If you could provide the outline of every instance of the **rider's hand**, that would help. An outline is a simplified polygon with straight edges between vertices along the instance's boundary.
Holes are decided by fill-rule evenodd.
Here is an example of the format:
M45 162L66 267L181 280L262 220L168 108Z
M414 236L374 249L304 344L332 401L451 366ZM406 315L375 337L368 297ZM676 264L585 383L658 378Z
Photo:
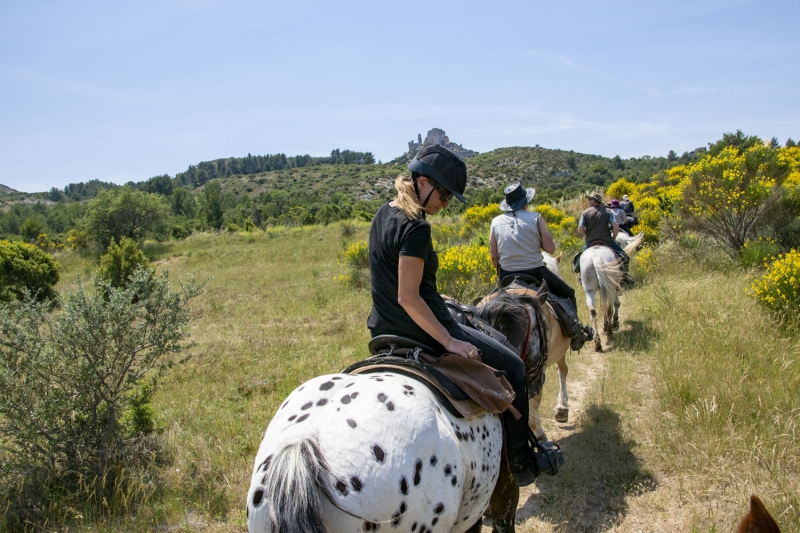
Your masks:
M453 338L444 345L446 352L455 354L464 357L472 359L477 359L479 356L479 350L472 344Z

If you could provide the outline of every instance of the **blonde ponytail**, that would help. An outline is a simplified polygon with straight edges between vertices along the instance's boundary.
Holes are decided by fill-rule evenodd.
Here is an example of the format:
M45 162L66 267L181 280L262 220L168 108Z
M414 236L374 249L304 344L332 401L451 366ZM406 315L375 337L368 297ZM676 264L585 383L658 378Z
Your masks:
M395 181L395 188L398 192L398 196L395 200L397 207L404 212L409 219L414 220L419 218L423 211L422 207L415 191L413 182L411 176L399 175Z

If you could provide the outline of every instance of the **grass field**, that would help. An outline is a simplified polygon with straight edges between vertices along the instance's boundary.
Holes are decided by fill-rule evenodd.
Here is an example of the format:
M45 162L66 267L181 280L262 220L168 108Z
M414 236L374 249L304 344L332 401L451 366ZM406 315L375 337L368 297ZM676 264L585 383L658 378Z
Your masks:
M559 437L568 463L557 477L540 480L537 490L522 501L520 531L730 531L745 511L750 492L759 494L785 531L800 530L800 363L800 335L780 329L744 292L749 274L727 263L711 250L682 251L673 246L656 250L661 266L648 275L648 280L624 295L622 328L607 352L595 355L587 350L568 356L571 367L568 387L582 390L581 406L565 430L546 418L547 433ZM335 225L272 230L253 234L195 234L183 242L149 243L144 250L159 269L168 269L173 279L197 270L199 280L209 278L206 294L193 301L192 346L184 353L190 358L167 373L154 400L166 458L141 477L135 510L123 516L96 515L59 521L52 527L86 531L245 531L245 497L254 456L268 422L285 395L312 376L336 371L367 355L369 293L350 289L339 283L343 245L365 239L369 225L356 223L354 229ZM85 278L92 272L97 258L66 254L57 259L63 264L60 292L74 288L76 272ZM557 385L556 372L549 373L542 414L551 417ZM578 291L582 317L587 320L582 292ZM575 287L576 278L564 268L564 277Z

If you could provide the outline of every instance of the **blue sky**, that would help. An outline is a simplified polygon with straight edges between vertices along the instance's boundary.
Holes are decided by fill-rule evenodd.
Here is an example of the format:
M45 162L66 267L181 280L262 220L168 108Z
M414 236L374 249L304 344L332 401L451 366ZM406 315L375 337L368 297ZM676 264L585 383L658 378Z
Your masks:
M223 157L271 153L326 155L334 148L370 151L385 162L405 152L409 140L435 126L445 129L451 140L481 152L507 146L542 146L610 156L635 157L689 151L737 129L764 138L800 138L800 1L701 0L658 2L626 1L416 2L317 1L265 2L162 0L157 2L3 1L0 11L0 183L29 193L93 179L122 183L185 170L190 164Z

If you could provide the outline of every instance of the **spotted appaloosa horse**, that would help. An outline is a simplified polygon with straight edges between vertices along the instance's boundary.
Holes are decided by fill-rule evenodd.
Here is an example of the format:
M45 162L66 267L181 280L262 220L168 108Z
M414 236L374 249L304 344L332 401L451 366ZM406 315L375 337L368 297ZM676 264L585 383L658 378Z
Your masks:
M384 372L376 374L336 374L317 377L296 388L285 400L270 423L258 451L247 497L248 528L251 533L334 533L375 531L382 527L397 533L480 532L480 516L489 505L493 516L493 530L499 533L513 532L519 493L504 459L501 417L487 414L470 419L458 418L440 406L435 396L424 385L406 376ZM508 323L516 331L523 331L515 312ZM538 343L529 356L531 361L541 357Z
M619 328L619 319L618 314L620 303L619 296L622 291L621 284L622 273L621 262L612 249L606 246L592 246L583 252L580 259L581 280L595 333L594 342L595 352L602 352L602 344L597 324L596 295L600 296L600 308L603 318L603 330L608 340L612 339L614 331ZM643 237L642 232L623 249L630 257L634 254Z

